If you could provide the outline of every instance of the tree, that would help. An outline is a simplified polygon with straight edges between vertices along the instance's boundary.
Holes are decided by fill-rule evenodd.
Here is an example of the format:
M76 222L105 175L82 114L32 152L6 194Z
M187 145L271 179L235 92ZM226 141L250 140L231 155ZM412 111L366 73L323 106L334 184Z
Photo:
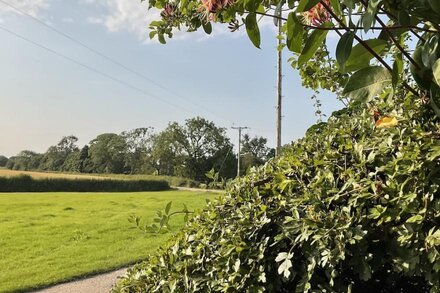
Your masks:
M242 142L242 164L244 171L251 167L256 166L263 164L269 160L269 159L274 157L275 150L271 148L267 147L267 139L262 137L257 137L251 138L248 134L244 134Z
M71 156L71 154L79 151L79 150L76 144L79 139L75 136L72 135L63 137L56 145L50 147L43 156L41 164L38 168L43 170L54 171L71 171L72 165L73 164L72 160L74 156ZM66 161L70 154L70 160L69 160L65 166Z
M124 169L124 156L126 148L126 143L123 137L119 135L112 133L108 133L99 135L95 139L90 142L90 146L88 152L92 166L91 171L95 173L122 173Z
M184 159L181 146L175 138L177 133L180 126L175 122L168 124L167 128L152 137L152 145L150 161L152 167L156 170L159 175L167 175L171 176L184 173L182 171Z
M33 151L25 150L23 151L22 151L16 156L11 157L8 161L6 165L7 169L18 170L23 170L23 171L39 169L38 168L41 162L43 156L42 155L35 152Z
M2 155L0 155L0 167L5 167L8 161L8 158Z
M125 140L126 145L125 156L125 167L129 169L130 174L139 173L151 173L152 170L148 163L149 156L151 152L152 142L153 128L148 127L146 128L137 128L130 131L123 132L121 135Z
M204 180L206 172L213 168L213 165L223 159L218 155L222 154L226 155L226 151L231 148L230 140L226 137L225 128L218 127L212 122L200 117L185 120L185 125L181 126L175 124L171 127L173 139L177 142L182 151L184 159L184 163L183 176L199 180Z
M85 173L90 173L92 172L92 168L89 153L89 146L87 145L85 145L81 150L79 154L78 160L77 164L78 172Z

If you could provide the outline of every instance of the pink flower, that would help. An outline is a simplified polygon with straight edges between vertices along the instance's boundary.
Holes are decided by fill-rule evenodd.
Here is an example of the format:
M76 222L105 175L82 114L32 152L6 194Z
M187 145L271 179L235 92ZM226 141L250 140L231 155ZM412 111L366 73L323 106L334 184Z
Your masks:
M165 4L164 10L161 12L161 16L164 18L170 18L174 16L176 7L174 6L176 5L168 4L169 3Z
M202 2L202 7L201 5L202 10L204 10L206 15L208 16L211 13L216 13L221 10L229 6L233 5L235 0L201 0Z
M303 16L307 24L311 25L318 26L330 20L330 15L329 13L321 3L319 3L316 5L308 11L303 13ZM328 5L326 6L330 6L330 0L322 0Z

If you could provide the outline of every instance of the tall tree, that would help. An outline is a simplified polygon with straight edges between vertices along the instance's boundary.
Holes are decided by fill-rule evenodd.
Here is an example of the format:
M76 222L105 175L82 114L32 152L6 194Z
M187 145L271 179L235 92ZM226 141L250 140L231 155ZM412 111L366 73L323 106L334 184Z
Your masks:
M43 156L41 164L39 167L39 169L55 171L72 171L70 169L72 163L70 159L66 164L67 157L73 153L80 151L76 144L79 139L75 136L71 135L63 137L56 145L50 147Z
M201 180L205 179L205 173L213 167L212 157L217 157L217 161L223 159L218 156L220 152L226 154L225 151L232 146L229 140L226 136L225 128L218 127L212 122L200 117L194 117L196 118L187 119L185 125L175 128L174 138L180 145L183 151L185 162L184 176L187 177Z
M119 135L112 133L105 133L107 134L102 134L90 142L89 153L90 158L92 165L92 171L96 173L122 173L124 169L124 156L126 147L126 143L123 137Z
M125 168L127 168L131 174L138 173L151 173L152 170L150 164L148 164L148 159L151 152L152 144L153 128L149 127L144 128L137 128L130 131L123 132L121 135L125 140L126 145L125 154Z
M161 175L170 175L170 176L183 174L182 169L184 160L182 148L180 143L176 139L176 133L179 133L180 126L175 122L168 124L167 128L152 137L152 144L150 162L152 167Z
M243 170L246 170L251 167L263 164L269 160L270 158L274 157L275 150L267 146L267 139L263 137L255 137L251 138L248 134L244 134L242 142L242 162Z

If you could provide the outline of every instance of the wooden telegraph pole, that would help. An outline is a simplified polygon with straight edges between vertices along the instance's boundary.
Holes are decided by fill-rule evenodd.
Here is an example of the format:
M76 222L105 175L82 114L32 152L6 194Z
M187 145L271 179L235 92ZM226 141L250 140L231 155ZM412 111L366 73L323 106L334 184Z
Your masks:
M239 137L238 150L238 155L237 172L237 177L241 176L240 175L240 171L241 165L240 167L241 150L241 136L242 130L246 129L250 129L248 127L244 127L238 126L240 127L232 127L230 128L238 130Z
M277 86L276 109L276 156L280 155L281 151L281 144L282 116L282 52L280 48L282 43L281 38L278 38L278 45L277 49L278 53L277 68ZM278 24L279 31L279 35L281 35L281 31L282 23L281 19L279 19Z

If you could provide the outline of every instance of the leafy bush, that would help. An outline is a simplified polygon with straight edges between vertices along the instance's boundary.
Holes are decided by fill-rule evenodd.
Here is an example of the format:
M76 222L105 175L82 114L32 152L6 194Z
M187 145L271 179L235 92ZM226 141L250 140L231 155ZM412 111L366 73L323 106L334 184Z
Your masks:
M51 178L35 179L27 175L19 175L21 176L9 177L0 177L0 192L123 192L146 191L158 191L171 189L169 185L166 181L156 180L122 180L104 179L100 180L88 179L77 179Z
M348 108L334 113L327 123L321 123L310 128L306 136L292 145L282 157L250 171L246 177L234 181L228 193L208 205L203 212L190 220L185 229L155 255L131 269L115 288L116 292L370 292L439 292L440 280L440 174L440 136L439 121L422 101L406 94L405 98L394 97L393 103L387 104L381 100L362 108ZM374 126L377 113L397 119L390 119L393 123Z

